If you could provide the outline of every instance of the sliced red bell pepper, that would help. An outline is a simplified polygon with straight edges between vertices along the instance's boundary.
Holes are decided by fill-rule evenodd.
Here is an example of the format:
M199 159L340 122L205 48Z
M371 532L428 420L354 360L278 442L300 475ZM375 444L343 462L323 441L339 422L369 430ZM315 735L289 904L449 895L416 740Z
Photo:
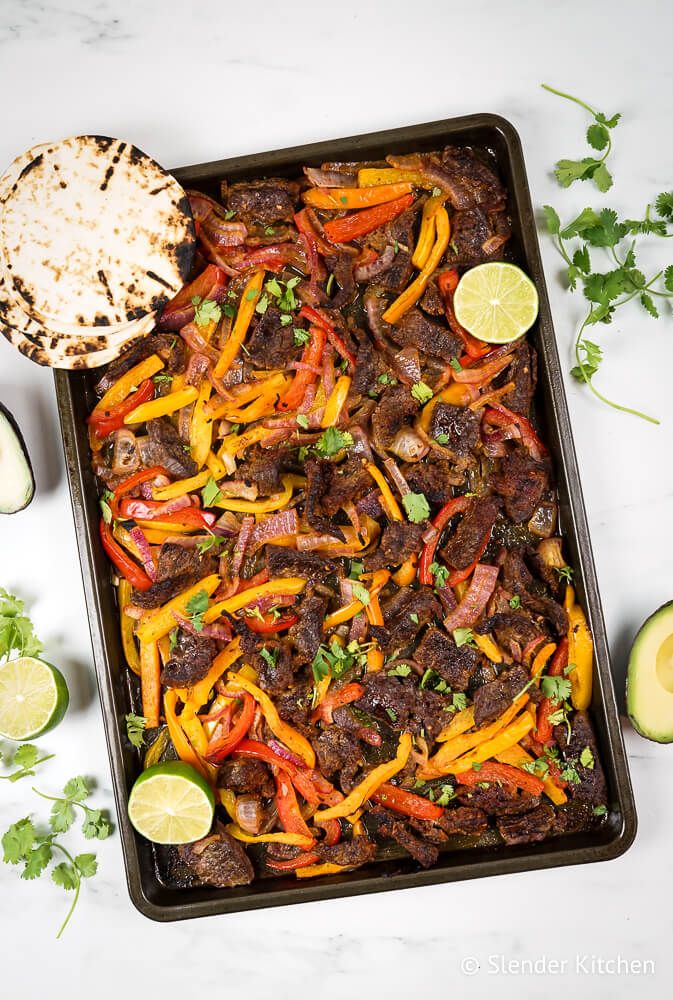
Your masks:
M325 345L326 333L324 327L315 325L310 327L310 342L305 346L301 359L303 364L310 367L303 368L297 371L291 384L287 390L277 403L277 409L285 412L298 409L303 401L305 396L307 387L315 381L316 375L313 369L322 365L322 357Z
M437 285L444 301L446 318L451 330L462 341L466 354L473 360L482 358L491 351L491 346L475 338L465 330L457 321L453 306L453 296L459 281L458 270L450 269L441 273L437 277Z
M553 726L549 719L558 706L558 702L546 697L540 701L537 711L536 726L536 740L543 745L551 741L553 734ZM546 672L550 676L560 676L568 665L568 640L565 636L559 643Z
M153 399L155 386L152 379L147 379L140 383L136 392L132 393L124 400L110 409L92 413L86 418L86 422L91 425L97 436L101 440L116 430L121 429L124 425L124 417L134 409L141 404Z
M177 331L194 320L195 312L195 306L193 299L197 297L202 300L219 301L226 286L227 278L223 269L214 264L209 264L193 281L183 287L171 301L165 306L158 325L159 329L169 331Z
M476 770L471 770L455 775L456 781L461 784L474 786L482 782L497 782L512 787L516 787L535 795L541 794L544 787L543 782L540 778L512 765L492 762L485 762Z
M301 813L293 785L288 775L283 771L277 770L274 775L276 790L276 805L281 826L287 832L299 834L315 839L308 827Z
M113 496L110 502L110 507L114 518L119 517L119 504L122 497L136 489L143 484L151 480L160 475L170 479L171 475L165 467L161 466L155 466L141 470L132 474L117 485L113 492Z
M509 428L515 427L522 442L534 458L540 459L547 455L547 448L538 436L530 421L522 415L510 410L497 401L485 409L484 419L489 423L494 424L499 427Z
M340 842L342 833L340 823L338 819L326 820L322 825L325 832L325 834L323 842L329 846L333 846Z
M325 256L334 254L334 247L324 239L314 223L312 219L312 210L306 207L294 215L294 222L299 232L315 247L316 251Z
M213 739L208 744L205 754L205 758L212 763L218 764L234 751L245 737L253 722L256 708L256 702L248 692L242 692L240 696L242 701L241 711L229 731L225 736Z
M322 802L328 805L335 804L335 800L340 800L344 797L318 771L305 767L301 768L296 764L275 753L265 744L256 740L244 739L237 748L236 752L243 756L259 759L274 767L279 768L287 773L296 789L306 801L313 805L317 805Z
M376 206L351 213L343 217L329 221L323 226L326 237L334 243L340 243L349 242L365 235L377 229L401 215L414 201L414 194L407 194L393 200Z
M429 820L437 820L444 814L444 808L433 803L427 798L415 794L389 783L383 783L371 797L373 801L396 812L418 819Z
M307 260L300 245L296 243L285 243L261 247L247 253L236 262L236 270L243 270L255 267L261 267L274 272L279 272L289 265L296 267L304 272L307 267Z
M450 519L457 513L464 513L469 503L469 498L460 495L448 501L431 521L431 525L436 531L432 538L424 544L419 563L419 582L424 585L433 586L433 575L430 571L430 566L434 562L435 554L441 534Z
M274 619L273 615L269 614L263 615L263 621L256 617L246 617L245 621L248 628L257 634L273 634L288 629L299 621L299 616L293 612Z
M317 309L308 305L304 305L300 311L299 316L307 319L313 324L323 329L328 340L332 345L340 356L349 362L353 370L356 366L357 360L354 354L349 349L342 338L336 331L331 321L321 312Z
M145 521L157 520L167 522L202 528L211 528L217 518L215 514L193 506L186 507L166 513L161 511L165 506L165 502L124 497L119 506L120 517Z
M268 868L278 871L293 871L297 869L318 863L321 859L320 855L314 852L302 852L293 858L281 860L267 858L265 863Z
M101 541L105 552L124 578L128 580L136 590L145 591L152 587L152 582L147 574L114 539L110 526L101 517L99 530Z
M335 709L359 700L365 693L365 689L362 684L355 682L347 684L338 690L329 692L313 712L311 716L311 722L314 723L320 720L329 724L333 722L332 714Z

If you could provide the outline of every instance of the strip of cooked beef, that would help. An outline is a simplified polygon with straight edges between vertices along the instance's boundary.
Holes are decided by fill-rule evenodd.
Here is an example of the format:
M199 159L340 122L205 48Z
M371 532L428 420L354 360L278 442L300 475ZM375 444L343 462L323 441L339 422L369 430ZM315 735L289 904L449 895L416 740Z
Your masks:
M312 741L320 769L329 779L339 772L344 772L347 776L352 777L362 765L362 756L358 742L355 736L334 722L323 730Z
M357 343L356 364L352 385L353 391L364 396L378 388L378 376L384 372L379 352L375 351L371 341L363 331L357 331L355 338Z
M381 807L376 807L369 813L376 825L379 835L394 840L410 854L412 858L427 869L436 863L439 853L437 847L418 837L413 833L408 824Z
M514 382L514 387L510 392L503 396L503 403L510 409L527 417L529 415L537 381L537 357L536 352L524 339L516 349L507 373L506 380Z
M387 388L380 398L371 419L374 443L378 448L385 449L392 444L398 432L409 425L418 412L419 404L412 396L408 388L400 385Z
M385 604L382 609L385 623L384 627L371 625L370 633L378 642L382 650L389 654L410 644L425 625L442 614L441 605L429 587L420 587L416 589L408 587L400 589L393 599Z
M321 582L330 574L336 572L336 565L334 561L313 552L301 552L281 546L266 545L266 557L267 567L271 578L296 576L304 577L315 582Z
M214 557L206 555L201 556L196 549L170 542L163 542L157 562L157 580L145 591L133 591L132 599L134 604L144 608L154 608L159 607L191 586L214 570Z
M374 484L371 476L364 466L361 459L356 455L348 454L345 460L337 465L329 463L328 487L321 499L321 507L330 518L348 503L356 503L369 492Z
M444 259L444 263L452 267L471 267L487 261L502 259L502 248L512 234L507 216L504 211L488 210L476 206L455 213L452 218L451 242Z
M505 511L508 517L517 524L529 520L549 486L548 472L544 465L536 461L522 448L517 448L501 459L499 472L489 475L489 483L505 501Z
M430 436L441 443L442 447L447 448L457 458L472 458L479 439L480 421L476 414L466 407L441 402L433 409L429 430Z
M545 839L551 830L554 818L554 810L550 805L543 803L533 810L520 815L502 815L497 818L496 823L498 831L507 845L514 845L539 842Z
M418 309L412 308L394 325L390 324L386 325L386 331L389 337L401 347L413 346L424 354L440 358L448 362L453 358L458 357L462 350L461 342L443 325L433 322Z
M339 252L325 257L325 265L338 286L338 291L326 303L326 307L332 309L339 309L352 302L358 293L353 272L353 265L354 259L350 253Z
M362 680L366 692L355 704L359 709L385 721L392 728L400 732L407 727L415 708L416 686L410 678L390 677L384 674L367 674Z
M199 841L179 846L178 851L181 858L204 884L224 888L249 884L254 879L254 868L242 845L232 837L218 824L215 832Z
M246 359L258 368L265 369L286 367L297 353L297 349L295 344L292 324L283 325L281 321L282 313L274 306L269 306L266 311L260 316L246 340Z
M441 152L441 165L444 171L452 180L455 191L460 187L461 195L460 199L453 195L452 202L455 208L464 208L471 204L491 208L501 207L506 199L506 190L492 167L486 163L470 147L448 146Z
M190 477L198 473L198 467L181 438L176 428L168 417L161 417L149 421L147 425L148 437L142 441L141 452L144 464L148 467L156 465L164 466L170 474L180 479Z
M366 556L364 562L368 572L392 565L399 565L413 554L419 552L422 547L423 529L421 525L398 521L387 524L382 534L378 549L371 555Z
M431 742L433 742L452 717L449 710L452 699L427 688L416 690L416 699L413 718L414 730Z
M413 492L424 494L430 503L444 505L453 495L452 487L462 484L464 480L464 472L455 470L447 459L437 457L435 453L430 451L423 462L405 462L399 467Z
M392 265L376 279L380 287L390 292L399 293L408 285L413 273L412 255L416 243L414 234L416 223L420 216L423 199L418 199L411 207L383 228L383 243L378 247L381 251L387 245L397 249Z
M257 673L259 686L268 693L274 696L282 693L292 686L294 679L291 653L287 642L265 637L259 646L265 650L264 656L260 652L249 661Z
M531 642L544 633L537 623L527 614L522 611L498 612L475 626L475 631L479 634L484 634L493 631L500 646L511 654L515 659L520 660L524 649Z
M597 743L592 724L586 711L577 711L572 718L570 738L567 726L562 724L554 727L554 736L561 750L564 760L572 764L579 778L579 782L569 782L568 790L572 798L588 802L593 806L601 805L607 803L607 789L604 772L600 761ZM581 760L583 751L585 755L585 764Z
M466 806L477 808L490 815L518 815L532 810L540 804L540 797L525 791L517 791L506 787L495 782L483 783L485 787L458 785L456 789L456 801Z
M333 846L321 843L316 846L316 851L320 856L323 862L331 863L350 868L359 867L375 859L377 849L376 844L363 834L353 836L351 840L343 840Z
M472 806L463 806L457 805L447 809L438 821L438 825L449 835L458 834L470 835L482 833L488 826L488 818L483 809Z
M215 641L208 637L198 637L179 630L174 648L161 673L161 683L167 687L189 687L204 678L208 672L218 651Z
M429 315L437 317L444 316L445 311L443 298L440 293L435 280L431 278L419 303L420 308Z
M414 658L423 669L431 669L446 681L451 689L457 691L465 691L477 664L478 654L476 650L467 645L457 647L454 641L442 630L431 626L427 631L415 651Z
M304 471L306 475L305 498L305 518L310 527L322 534L330 535L344 542L346 540L343 532L337 525L333 525L328 517L322 512L321 503L323 495L327 490L331 474L329 461L316 458L308 458L304 464Z
M556 601L542 593L535 591L536 583L521 555L522 549L515 549L508 552L502 565L502 578L504 589L521 597L522 607L544 618L549 622L557 635L561 636L567 633L568 627L568 615L564 608Z
M166 372L173 374L184 371L186 363L186 346L180 337L170 334L153 333L137 340L108 365L103 375L96 384L95 391L98 396L102 396L120 377L142 361L148 358L153 354L158 354L164 362Z
M499 717L511 704L516 696L522 691L529 679L527 671L520 665L514 665L508 670L504 671L494 680L482 686L475 691L473 700L475 725L478 727Z
M275 793L273 778L265 762L251 758L235 757L226 760L219 768L217 783L219 787L226 788L238 794L258 794L266 798L272 797Z
M490 535L499 512L500 500L492 495L473 499L455 531L442 547L441 552L448 564L455 569L464 569L471 565L480 555Z
M309 719L311 710L310 701L310 695L305 683L299 683L289 690L279 695L275 700L275 704L281 719L291 724L305 735L314 735Z
M239 182L229 185L227 195L227 209L236 213L237 219L247 224L259 224L265 226L281 222L292 222L300 186L295 182L282 178L270 178L268 179Z
M298 607L299 621L290 628L288 635L294 644L296 662L299 664L312 663L322 640L322 628L327 606L326 600L308 589Z
M280 475L285 455L283 448L265 448L257 445L247 450L246 461L239 465L235 477L242 480L248 485L256 485L261 496L268 496L279 492L282 487Z

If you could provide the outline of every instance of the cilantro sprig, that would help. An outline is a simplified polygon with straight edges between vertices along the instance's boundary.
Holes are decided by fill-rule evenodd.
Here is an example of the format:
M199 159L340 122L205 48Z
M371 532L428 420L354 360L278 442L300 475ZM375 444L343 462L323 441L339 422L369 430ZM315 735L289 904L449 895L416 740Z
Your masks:
M24 612L24 601L0 587L0 662L4 659L9 660L13 653L17 656L37 656L42 650L42 644L36 635L31 620Z
M607 192L613 184L613 178L605 163L612 150L612 131L620 121L621 115L617 113L609 117L578 98L542 83L542 88L553 94L578 105L587 111L593 119L586 132L586 138L590 147L597 152L602 152L602 157L586 156L578 160L562 159L556 163L555 176L561 186L568 187L576 181L592 180L600 192Z
M111 827L109 820L102 810L93 808L85 804L85 800L90 796L91 790L87 781L83 776L76 776L64 784L62 796L50 796L33 787L33 791L42 798L54 803L52 807L49 822L52 830L56 833L66 833L76 820L76 809L81 809L83 814L82 831L86 839L105 839L110 835Z
M26 743L19 746L9 757L6 762L8 766L12 766L17 769L6 775L0 775L0 780L7 780L11 782L15 782L25 777L34 775L37 766L53 758L55 754L49 754L44 756L40 756L40 750L33 744Z

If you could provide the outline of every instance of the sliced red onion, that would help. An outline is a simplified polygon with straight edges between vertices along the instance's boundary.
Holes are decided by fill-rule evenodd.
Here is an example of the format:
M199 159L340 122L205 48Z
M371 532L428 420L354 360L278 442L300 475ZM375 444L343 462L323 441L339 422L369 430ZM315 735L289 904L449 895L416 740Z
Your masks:
M394 358L395 368L398 373L404 376L415 384L421 381L421 368L420 357L417 347L408 346L395 353Z
M250 794L244 794L236 796L235 803L235 816L236 822L240 828L250 834L255 835L259 834L265 819L265 812L261 799L254 795Z
M304 166L303 171L312 186L317 187L357 187L357 174L328 170Z
M480 563L475 568L468 590L460 603L447 617L444 622L445 628L449 631L461 627L468 627L475 623L486 606L494 590L499 572L499 567Z
M297 535L299 530L299 521L297 512L295 508L286 510L275 513L265 518L254 526L248 544L249 554L253 554L263 545L275 538L286 536Z
M216 363L219 357L218 351L206 341L195 323L189 323L179 331L181 336L194 353L200 354L208 358L212 362Z
M246 515L243 519L235 547L230 572L232 578L238 580L240 569L245 555L245 551L253 529L255 524L254 516L250 515Z
M197 638L201 637L206 638L218 639L227 642L231 640L233 636L233 630L231 625L226 619L221 622L209 624L205 624L200 630L194 627L192 622L178 612L172 611L172 615L178 623L181 629L191 635Z
M354 581L348 578L340 578L339 583L340 595L344 604L350 603L354 600L353 589L353 585Z
M245 242L248 232L246 225L242 222L226 220L213 213L202 223L199 233L199 238L206 237L212 247L223 248L242 246Z
M323 364L322 368L323 382L323 387L326 400L331 395L335 382L334 350L330 345L326 345L323 355Z
M138 549L141 561L146 573L150 580L155 581L157 577L156 568L149 543L146 538L142 530L137 525L129 530L129 534Z
M381 746L382 740L382 736L378 731L371 727L361 727L354 731L356 738L372 746L377 747Z
M393 264L395 257L394 247L391 245L387 245L382 253L373 261L369 263L358 265L354 268L354 277L357 282L364 282L369 281L387 271Z
M199 387L208 368L209 360L207 356L198 352L194 352L190 357L185 374L185 384Z
M267 741L267 744L272 751L278 756L304 770L306 769L306 764L304 760L289 750L286 746L275 739L272 738Z
M348 638L349 642L354 641L361 642L365 639L367 632L367 620L364 612L357 613L351 621Z
M308 364L301 361L291 361L286 367L291 370L302 371L300 370L308 371L318 376L322 375L323 369L314 365Z
M286 594L273 594L262 596L246 605L244 609L257 609L262 613L264 613L273 607L283 607L293 605L297 600L296 595Z
M154 518L160 520L162 515L170 514L192 506L191 498L187 495L170 499L154 509Z
M409 427L404 427L398 431L393 440L389 446L389 450L403 461L410 462L420 461L429 451L429 446L416 431Z
M213 526L213 532L222 537L233 537L237 536L240 530L240 526L238 520L232 511L225 511L219 518Z
M399 493L403 497L411 492L410 488L407 482L396 463L391 457L384 460L384 465L390 477L393 481Z
M349 431L353 438L354 442L349 454L364 458L368 461L372 461L373 457L372 450L366 433L359 424L354 424L349 427Z

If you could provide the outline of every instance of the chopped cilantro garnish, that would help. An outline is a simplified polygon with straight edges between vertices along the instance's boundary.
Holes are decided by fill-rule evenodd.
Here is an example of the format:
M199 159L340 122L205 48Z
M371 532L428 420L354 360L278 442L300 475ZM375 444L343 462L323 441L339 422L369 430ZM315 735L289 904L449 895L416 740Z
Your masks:
M423 493L417 493L409 492L402 497L402 503L408 518L413 523L420 523L429 518L430 512L430 508L427 499Z
M412 386L411 391L412 397L421 405L423 405L433 398L433 391L425 382L419 381Z
M354 442L352 435L348 432L343 432L334 427L328 427L320 437L316 443L316 450L325 457L329 457L334 455L345 448L350 448Z
M452 633L456 646L460 647L464 645L476 646L474 634L471 628L455 628Z
M222 499L222 494L214 478L211 476L208 480L203 488L201 493L204 506L208 507L212 506Z
M304 414L297 414L296 419L297 424L304 429L308 429L309 423L308 417Z
M193 296L192 303L196 306L194 321L197 326L205 326L212 322L219 322L222 312L220 305L212 300L202 298L198 296Z
M295 346L303 346L307 344L310 340L310 336L309 332L300 328L294 328L293 333L293 339Z

